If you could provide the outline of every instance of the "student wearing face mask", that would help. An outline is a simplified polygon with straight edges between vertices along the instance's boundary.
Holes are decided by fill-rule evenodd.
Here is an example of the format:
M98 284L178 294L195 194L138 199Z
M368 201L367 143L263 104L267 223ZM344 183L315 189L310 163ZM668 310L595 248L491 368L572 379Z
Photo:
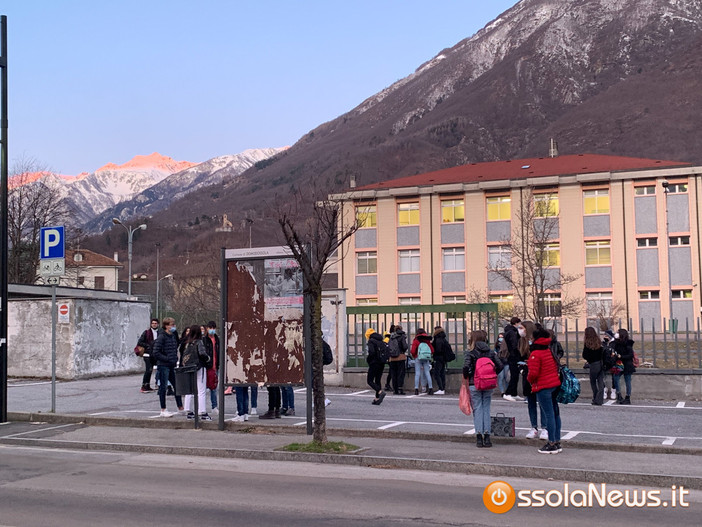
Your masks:
M627 329L620 328L614 335L614 339L613 343L614 349L623 365L623 370L621 373L612 375L614 389L616 390L617 404L629 405L632 388L631 381L631 375L637 371L634 365L634 352L633 348L634 342L629 336ZM624 375L626 390L626 397L622 398L620 386L620 378Z
M213 321L209 321L203 333L203 342L208 355L212 358L212 363L206 370L207 388L210 393L210 400L213 413L218 411L217 391L218 379L218 366L220 346L220 341L216 329L216 323Z
M498 376L498 385L501 395L504 396L509 382L509 363L508 359L509 353L504 338L504 334L500 333L495 344L495 352L503 367Z
M509 373L510 377L503 399L514 402L525 400L518 396L517 393L519 378L519 367L518 363L520 362L519 343L521 336L526 334L519 318L515 316L510 319L510 323L505 326L503 333L508 352Z
M159 380L159 389L158 391L161 411L159 417L172 417L175 413L168 412L166 408L166 387L170 383L175 386L175 369L178 359L178 336L174 318L167 317L163 319L161 328L158 333L158 337L154 343L152 355L156 362L157 368L157 376ZM179 413L184 411L181 396L176 395L175 398Z

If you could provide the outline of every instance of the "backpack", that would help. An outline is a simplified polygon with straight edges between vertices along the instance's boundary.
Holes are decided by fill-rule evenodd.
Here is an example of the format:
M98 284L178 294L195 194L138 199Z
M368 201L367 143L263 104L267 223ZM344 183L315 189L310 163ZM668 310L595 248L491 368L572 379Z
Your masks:
M456 356L452 348L448 342L448 341L445 342L444 351L445 359L446 363L452 362L452 361L456 360Z
M332 364L334 359L332 351L330 346L327 342L323 340L322 342L323 348L323 365L327 365Z
M603 356L602 360L603 364L603 371L606 373L610 371L615 365L617 361L616 354L612 346L608 345L603 348Z
M378 341L377 346L378 344L378 357L381 363L385 364L385 363L389 362L390 354L390 349L388 344L383 341Z
M477 358L474 374L474 385L476 389L481 391L494 389L497 385L497 376L494 363L490 357L484 357L486 356Z
M183 352L182 356L181 365L186 366L194 365L199 367L200 360L198 354L198 341L193 341L186 346Z
M394 358L398 357L401 353L399 338L393 338L391 335L388 346L389 346L389 353L390 357Z
M567 404L575 402L579 396L580 392L580 383L571 370L566 366L560 366L559 375L561 378L561 386L557 396L557 402L563 404Z
M431 348L427 342L421 342L418 347L417 354L417 360L430 360L432 356Z

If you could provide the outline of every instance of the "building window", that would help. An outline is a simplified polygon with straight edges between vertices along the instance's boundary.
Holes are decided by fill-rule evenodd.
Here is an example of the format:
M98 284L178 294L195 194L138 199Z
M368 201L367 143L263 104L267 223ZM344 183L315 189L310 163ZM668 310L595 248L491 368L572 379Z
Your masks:
M674 184L670 184L668 188L668 193L687 193L688 189L688 185L685 183L678 183Z
M559 244L548 244L544 246L541 252L541 262L544 267L560 267L560 251ZM537 250L537 256L538 254L538 248Z
M641 238L637 239L637 243L638 247L657 247L657 238L653 237L654 238Z
M442 219L442 223L449 223L464 222L464 200L445 200L441 202Z
M487 198L487 221L510 220L511 218L511 198L506 196L501 196L499 197L491 197Z
M378 303L378 299L376 298L359 298L355 301L357 306L372 305L377 305Z
M596 190L592 190L584 191L584 214L588 215L593 214L607 214L610 212L609 193L608 189L600 189Z
M490 269L507 269L511 268L511 250L509 246L488 246L488 265Z
M400 226L419 225L419 205L418 201L413 203L402 203L398 204L398 225Z
M661 297L659 291L639 291L639 298L642 300L657 300Z
M558 216L559 212L559 199L557 194L539 194L534 196L535 216L541 218Z
M639 196L646 195L651 195L655 194L655 185L647 185L645 186L641 186L635 187L635 195Z
M560 294L548 293L550 294L545 294L539 302L539 307L542 312L544 317L548 318L555 317L560 317L562 312L561 298Z
M465 250L462 246L458 248L444 248L442 251L443 271L461 271L465 270Z
M79 276L77 279L77 284L81 286L85 284L85 277L83 276Z
M421 303L421 298L419 297L402 297L398 298L398 304L401 305L420 305Z
M669 239L670 246L689 246L690 244L690 237L688 236L671 236Z
M672 298L675 299L692 299L692 290L673 290L672 293Z
M368 274L373 274L377 273L377 252L373 251L371 252L361 252L357 253L357 275Z
M370 206L360 206L356 207L356 221L359 228L373 228L377 226L377 216L376 205Z
M611 263L610 241L593 241L591 242L585 242L585 247L586 265L610 265Z
M444 296L442 299L444 304L456 304L465 303L466 299L465 296L461 296L453 295L451 296Z
M94 289L104 290L105 288L105 277L101 276L96 276L94 279Z
M489 295L488 299L489 302L498 304L498 314L502 317L506 318L513 315L514 307L514 295Z
M402 250L398 252L398 272L402 273L419 272L420 268L420 253L418 249L413 250Z
M612 293L608 292L599 292L597 293L589 293L586 295L587 307L587 314L588 318L607 317L611 316L612 302Z

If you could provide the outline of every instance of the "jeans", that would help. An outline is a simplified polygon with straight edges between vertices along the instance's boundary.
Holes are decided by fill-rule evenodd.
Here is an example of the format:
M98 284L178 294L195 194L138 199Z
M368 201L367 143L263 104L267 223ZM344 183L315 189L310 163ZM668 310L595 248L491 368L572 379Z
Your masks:
M206 405L206 368L199 368L196 373L197 388L198 396L198 407L197 412L201 415L207 414ZM185 409L189 412L194 411L193 408L194 395L185 395Z
M142 381L142 386L148 386L150 385L153 369L153 365L151 361L150 357L143 357L145 365L145 369Z
M174 367L163 365L157 365L157 377L159 381L159 385L158 394L162 411L166 409L166 396L167 386L169 383L175 386L175 376ZM182 409L183 405L181 396L177 395L176 394L175 399L178 409Z
M530 420L531 427L538 429L537 412L537 398L535 392L527 396L528 407L528 411ZM539 405L540 407L541 423L543 429L546 425L546 418L543 406Z
M441 391L445 391L446 381L446 363L441 360L435 360L433 369L434 377L436 381L437 389Z
M603 365L601 361L589 364L589 376L591 388L593 394L592 403L599 405L603 404L604 392L604 372L602 367Z
M631 382L631 378L632 374L630 373L624 373L624 374L612 375L613 384L613 388L619 393L621 393L620 386L620 377L623 375L625 383L626 391L626 396L631 396L632 388Z
M212 410L215 410L217 407L217 389L213 389L215 390L209 390Z
M382 390L381 381L384 368L384 363L374 363L369 365L367 375L367 384L375 391L376 399Z
M401 390L403 390L406 371L406 360L401 360L399 361L391 361L389 364L390 373L392 381L392 387L394 392L397 393Z
M503 364L503 368L499 374L497 378L499 389L501 394L505 394L506 392L509 380L509 369L508 365Z
M237 415L249 414L249 387L245 386L243 387L235 387L237 410ZM251 386L251 408L257 408L258 386Z
M552 443L560 441L561 431L561 422L558 404L556 398L559 387L555 387L541 390L536 393L537 400L543 411L546 419L546 427L548 434L548 441Z
M491 422L490 411L491 399L493 390L477 390L474 386L470 385L470 390L474 424L476 434L491 434Z
M421 382L421 378L424 377L426 381L427 389L433 389L433 387L430 373L431 369L430 361L427 359L417 359L415 362L415 389L419 389Z
M282 408L287 409L293 409L293 411L295 407L294 402L294 392L292 386L282 386L281 388L282 404Z

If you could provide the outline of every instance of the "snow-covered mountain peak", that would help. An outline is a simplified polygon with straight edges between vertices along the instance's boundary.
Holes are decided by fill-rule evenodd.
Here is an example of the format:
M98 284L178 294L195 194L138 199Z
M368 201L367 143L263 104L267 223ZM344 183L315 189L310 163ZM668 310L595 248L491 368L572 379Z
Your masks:
M110 162L96 170L95 172L125 170L158 170L172 174L186 169L196 165L197 163L186 161L176 161L170 157L155 152L149 155L137 155L133 158L122 165L118 165Z

